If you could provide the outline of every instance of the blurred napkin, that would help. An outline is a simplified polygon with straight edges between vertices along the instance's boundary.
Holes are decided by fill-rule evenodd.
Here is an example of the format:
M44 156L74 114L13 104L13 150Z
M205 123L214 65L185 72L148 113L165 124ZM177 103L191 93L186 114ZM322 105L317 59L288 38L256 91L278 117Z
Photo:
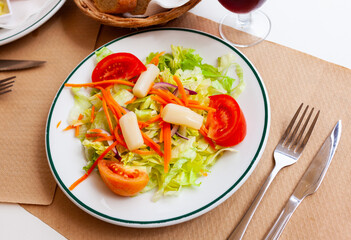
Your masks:
M12 9L12 15L8 18L9 19L5 22L0 23L0 28L11 29L18 28L16 27L20 26L25 23L28 18L44 9L47 4L51 2L47 0L11 0L10 2Z

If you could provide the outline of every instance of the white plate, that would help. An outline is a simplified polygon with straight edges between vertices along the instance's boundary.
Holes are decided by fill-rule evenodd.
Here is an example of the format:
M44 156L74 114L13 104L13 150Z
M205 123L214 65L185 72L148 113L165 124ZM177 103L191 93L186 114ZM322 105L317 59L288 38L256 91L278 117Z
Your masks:
M238 153L225 153L213 167L209 175L201 179L201 186L187 189L183 188L178 197L165 197L156 202L151 201L153 191L130 198L120 197L114 194L108 189L95 171L83 182L71 192L68 188L71 184L84 174L82 168L86 162L84 158L80 141L73 137L74 133L69 131L61 131L67 124L66 120L73 102L73 98L69 88L61 86L54 100L47 120L46 137L46 145L47 155L52 172L57 182L65 194L79 207L88 213L102 220L118 225L143 228L172 225L192 219L201 215L217 206L233 194L248 178L257 164L264 149L269 132L270 120L270 110L268 97L263 83L256 69L243 54L225 42L211 35L193 30L174 28L167 28L142 31L116 39L105 45L114 52L130 52L142 60L151 52L170 51L171 44L195 49L203 58L204 62L215 65L217 57L231 52L237 56L237 61L243 69L246 89L237 99L243 111L247 121L247 135L244 141L236 147ZM74 69L64 82L76 83L89 82L95 63L94 53L93 52ZM63 121L60 128L56 127L59 121Z
M50 0L50 3L47 3L45 7L38 13L30 17L25 23L26 24L21 25L16 28L12 29L4 29L0 28L0 46L9 43L18 39L28 34L33 31L39 27L52 17L62 6L65 2L65 0ZM13 12L16 9L12 9Z

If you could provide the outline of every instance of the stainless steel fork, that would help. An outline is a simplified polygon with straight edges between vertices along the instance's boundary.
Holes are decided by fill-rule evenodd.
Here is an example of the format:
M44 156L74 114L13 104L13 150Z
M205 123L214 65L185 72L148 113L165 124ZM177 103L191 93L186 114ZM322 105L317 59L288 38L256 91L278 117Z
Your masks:
M260 202L271 183L279 171L283 168L290 165L294 164L299 158L310 137L319 115L320 111L318 111L306 134L303 139L303 134L312 115L314 107L310 112L302 128L298 134L298 131L303 120L308 110L309 106L306 107L301 116L293 131L291 131L298 116L304 104L301 104L291 121L276 147L273 154L275 161L275 165L271 173L268 177L258 193L250 207L234 230L227 239L232 240L242 239L249 224Z
M0 95L13 91L10 88L12 87L14 82L16 81L12 80L17 77L13 76L11 77L10 77L0 80Z

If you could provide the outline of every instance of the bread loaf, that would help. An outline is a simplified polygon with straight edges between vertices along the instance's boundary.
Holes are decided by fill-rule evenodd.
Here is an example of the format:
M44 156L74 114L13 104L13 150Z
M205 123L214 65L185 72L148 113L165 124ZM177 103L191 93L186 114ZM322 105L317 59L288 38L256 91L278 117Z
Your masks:
M95 5L97 9L101 12L106 13L110 13L114 14L130 12L134 10L137 6L137 2L140 0L94 0Z
M149 4L151 0L137 0L137 5L135 9L129 12L133 15L141 15L145 13Z

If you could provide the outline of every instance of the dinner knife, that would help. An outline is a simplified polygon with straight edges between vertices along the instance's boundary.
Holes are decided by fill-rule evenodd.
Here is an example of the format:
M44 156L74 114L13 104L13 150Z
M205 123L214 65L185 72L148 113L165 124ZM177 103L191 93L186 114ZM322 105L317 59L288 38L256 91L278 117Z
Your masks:
M0 60L0 71L4 71L19 70L35 67L39 66L45 63L45 61L41 61L25 60Z
M332 131L329 137L325 141L314 158L297 185L293 193L289 199L285 207L276 221L274 225L270 231L267 235L265 239L267 240L274 239L278 239L287 223L295 210L305 197L314 193L319 187L325 175L333 157L338 144L340 139L341 131L341 120L339 120Z

